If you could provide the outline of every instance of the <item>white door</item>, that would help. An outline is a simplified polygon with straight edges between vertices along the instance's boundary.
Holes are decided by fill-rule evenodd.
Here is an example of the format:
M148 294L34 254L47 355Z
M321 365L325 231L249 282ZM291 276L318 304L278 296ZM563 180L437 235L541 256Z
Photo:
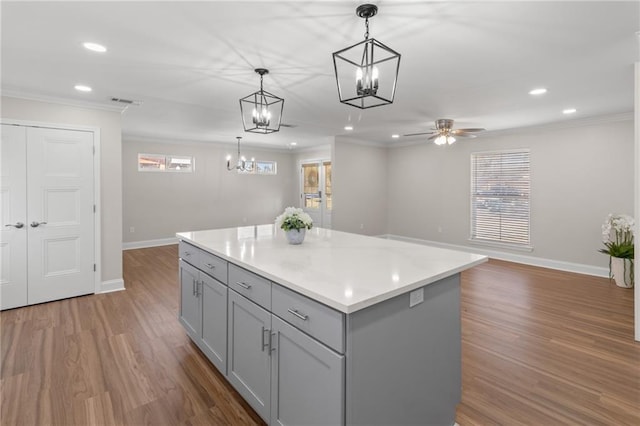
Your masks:
M95 289L93 277L94 269L93 138L92 132L37 128L29 128L27 135L27 185L28 243L28 303L32 304L80 295L94 293Z
M26 250L5 250L3 234L2 264L8 263L12 276L7 281L15 283L15 287L6 284L3 271L2 300L2 309L60 299L94 292L94 261L93 140L93 132L29 127L23 128L27 138L11 130L12 126L3 126L2 151L3 175L6 161L18 164L13 166L18 174L26 175L26 190L18 190L14 187L11 206L6 209L12 213L10 222L4 218L5 203L4 180L3 176L3 225L16 225L19 221L25 224L19 229L14 226L3 227L18 236L20 230L26 240ZM26 304L13 294L26 293ZM23 271L14 275L22 277L20 281L14 278L13 270L19 268ZM15 153L24 151L26 158L22 162Z
M25 196L27 187L26 162L26 128L21 126L1 125L0 184L0 243L1 259L0 282L0 309L7 309L27 305L27 221Z
M332 195L331 184L331 161L326 160L303 162L301 166L301 202L303 210L309 214L312 218L315 226L326 228L331 228Z

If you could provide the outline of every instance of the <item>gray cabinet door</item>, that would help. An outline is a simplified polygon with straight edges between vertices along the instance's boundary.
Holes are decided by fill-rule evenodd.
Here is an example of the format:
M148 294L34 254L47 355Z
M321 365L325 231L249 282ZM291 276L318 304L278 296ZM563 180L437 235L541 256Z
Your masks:
M199 271L195 268L182 260L180 260L180 268L179 272L180 284L180 305L179 320L183 325L193 340L196 341L200 338L201 322L202 318L201 313L201 304L198 295L198 283Z
M228 299L228 336L229 340L228 357L228 379L241 395L268 424L270 416L270 368L269 342L271 323L271 314L254 303L230 289Z
M338 354L275 316L272 317L273 338L271 400L271 425L297 426L302 425L344 425L344 373L345 369L344 356Z
M227 369L226 363L227 349L227 287L204 273L200 273L201 283L202 315L201 347L211 362L217 367L219 371L226 375Z

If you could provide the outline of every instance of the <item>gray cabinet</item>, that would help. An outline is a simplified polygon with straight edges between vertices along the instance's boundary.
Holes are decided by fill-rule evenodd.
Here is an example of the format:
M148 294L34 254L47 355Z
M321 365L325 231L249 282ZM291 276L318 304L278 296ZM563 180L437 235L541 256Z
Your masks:
M180 259L179 280L180 278L180 302L179 319L192 339L197 339L201 329L201 302L197 294L197 283L199 279L199 272L196 268Z
M222 373L226 375L227 365L227 297L228 289L226 285L189 263L200 264L200 259L206 259L206 264L215 266L215 268L208 268L207 272L215 269L215 276L226 281L226 262L218 258L213 260L198 248L182 243L180 243L180 252L181 258L179 263L180 301L179 320L191 338L207 357Z
M201 280L200 295L202 305L202 326L200 336L200 347L214 365L224 374L226 374L227 364L227 298L228 288L219 282L203 273L200 276Z
M341 425L344 421L344 356L338 354L319 342L274 315L272 316L271 367L271 425L295 426L300 425Z
M270 359L271 343L271 313L232 290L229 294L228 303L228 379L235 388L265 421L269 424L270 416L270 403L271 363Z

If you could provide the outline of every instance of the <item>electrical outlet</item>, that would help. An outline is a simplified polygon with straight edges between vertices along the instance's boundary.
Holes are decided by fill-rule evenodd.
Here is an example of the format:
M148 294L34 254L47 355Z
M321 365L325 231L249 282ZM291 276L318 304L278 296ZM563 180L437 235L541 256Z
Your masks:
M438 226L437 231L438 229L438 233L442 233L442 227L440 226Z
M135 229L132 225L130 228L130 233L134 233L135 231Z
M360 225L360 229L364 229L364 224L361 223Z
M423 302L424 300L424 288L420 288L420 289L415 290L410 293L410 301L409 306L410 308L415 306Z

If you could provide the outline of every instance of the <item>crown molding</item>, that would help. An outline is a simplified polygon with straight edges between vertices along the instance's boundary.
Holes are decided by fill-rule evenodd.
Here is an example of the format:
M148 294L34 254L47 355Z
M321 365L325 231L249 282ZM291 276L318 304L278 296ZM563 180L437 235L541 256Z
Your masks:
M104 103L85 101L78 100L67 98L22 92L11 88L7 89L2 88L2 97L8 97L33 101L52 103L75 107L95 109L122 113L128 106L121 106Z

